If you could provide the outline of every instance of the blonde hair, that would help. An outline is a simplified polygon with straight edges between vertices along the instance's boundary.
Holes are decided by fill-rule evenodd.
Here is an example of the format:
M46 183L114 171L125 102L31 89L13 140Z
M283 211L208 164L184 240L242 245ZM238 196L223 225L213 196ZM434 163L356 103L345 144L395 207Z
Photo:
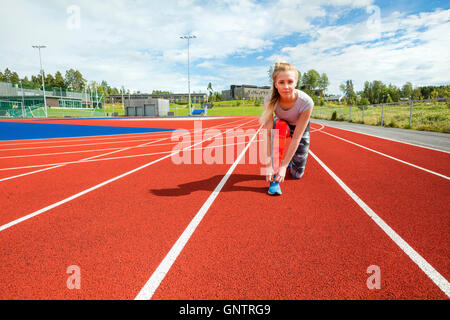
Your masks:
M287 62L276 62L273 67L272 78L272 88L271 95L270 99L263 112L260 118L260 123L264 125L270 118L272 116L279 98L281 97L278 91L275 86L276 80L278 74L284 71L295 71L298 76L297 70L295 66Z

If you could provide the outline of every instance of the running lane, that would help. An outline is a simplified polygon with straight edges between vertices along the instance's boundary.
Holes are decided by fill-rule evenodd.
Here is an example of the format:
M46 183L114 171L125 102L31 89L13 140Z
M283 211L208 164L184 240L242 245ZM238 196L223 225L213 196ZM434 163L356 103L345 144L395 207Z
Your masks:
M430 149L394 141L371 136L346 130L326 126L320 131L331 134L340 138L345 139L363 146L413 164L450 177L450 153ZM315 124L314 127L318 127L320 125Z
M190 166L176 165L168 158L39 215L0 232L0 236L2 261L0 265L0 297L11 299L133 299L147 278L149 270L154 270L182 231L186 226L228 169L229 165L208 166L199 164ZM79 266L81 273L81 290L69 290L66 285L69 276L66 272L67 268L74 265ZM189 191L189 186L194 190L203 189L195 194ZM98 171L90 171L92 175L96 175Z
M287 179L282 186L283 196L271 197L266 194L268 185L259 174L259 167L250 165L238 165L236 169L153 296L152 299L446 299L445 295L333 180L311 156L304 177L300 180ZM366 270L374 264L381 269L381 289L369 290L366 283L370 275ZM317 134L313 134L313 146L316 147Z
M65 165L48 170L5 181L0 181L0 196L3 200L0 204L0 210L2 214L0 218L0 224L4 224L41 209L102 182L115 177L123 173L168 155L174 148L174 144L159 144L145 150L138 148L123 151L105 156L109 158L126 157L121 159L113 160L101 160L106 157L93 159L93 161ZM216 127L222 129L234 126L244 126L256 121L251 118L237 121L227 122L222 119L221 127ZM45 169L46 167L29 168L30 172L37 170ZM155 154L141 156L144 152ZM172 142L169 136L165 142ZM19 174L14 171L11 176ZM133 153L137 157L130 157ZM56 163L50 161L46 163Z
M312 151L351 189L408 243L448 280L450 276L449 262L450 250L448 240L448 233L450 229L450 221L448 215L448 209L450 205L450 183L447 179L385 157L318 131L315 135L314 144ZM398 143L396 152L399 158L408 159L412 147ZM445 161L445 154L430 150L424 149L420 152L440 159L440 161ZM427 168L427 164L422 164Z

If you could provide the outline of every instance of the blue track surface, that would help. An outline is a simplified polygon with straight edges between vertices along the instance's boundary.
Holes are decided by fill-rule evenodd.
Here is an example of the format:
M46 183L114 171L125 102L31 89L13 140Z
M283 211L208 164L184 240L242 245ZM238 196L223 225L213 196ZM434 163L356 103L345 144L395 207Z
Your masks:
M26 123L4 122L0 122L0 140L19 140L36 139L59 138L113 135L156 132L162 132L173 131L177 129L148 128L124 127L99 126L79 125L52 124L44 123Z

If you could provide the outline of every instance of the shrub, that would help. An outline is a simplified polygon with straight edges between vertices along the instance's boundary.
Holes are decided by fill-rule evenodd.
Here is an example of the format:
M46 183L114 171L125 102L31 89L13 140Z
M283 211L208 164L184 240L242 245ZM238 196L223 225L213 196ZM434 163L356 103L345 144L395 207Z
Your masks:
M386 125L389 127L397 127L397 123L393 120L392 120Z
M336 120L337 116L337 112L335 111L332 113L331 120Z

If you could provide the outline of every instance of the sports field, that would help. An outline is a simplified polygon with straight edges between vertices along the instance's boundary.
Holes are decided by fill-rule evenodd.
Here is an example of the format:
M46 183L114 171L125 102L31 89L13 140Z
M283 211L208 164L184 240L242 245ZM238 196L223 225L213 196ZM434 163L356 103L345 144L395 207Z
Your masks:
M311 122L311 146L304 177L297 181L288 176L282 187L283 195L276 197L267 196L268 185L260 172L261 166L251 160L261 137L258 117L235 117L194 118L67 119L0 120L0 247L2 260L0 264L0 299L274 299L432 299L445 300L450 297L449 231L450 153L330 127ZM222 151L223 161L210 164L206 159L219 159Z

